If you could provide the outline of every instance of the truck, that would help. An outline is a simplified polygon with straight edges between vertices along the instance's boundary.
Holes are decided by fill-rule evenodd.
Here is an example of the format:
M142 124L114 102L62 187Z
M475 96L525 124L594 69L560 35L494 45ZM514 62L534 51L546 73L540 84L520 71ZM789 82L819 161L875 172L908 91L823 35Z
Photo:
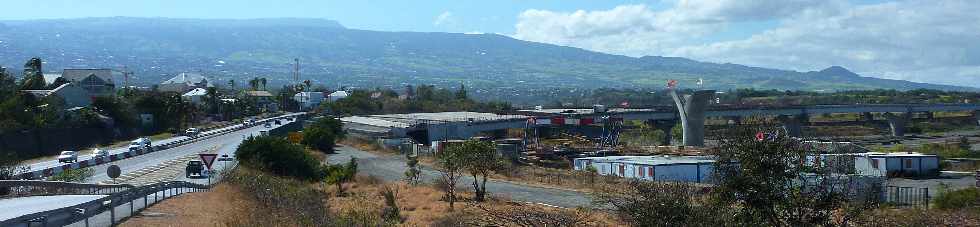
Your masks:
M192 176L197 177L204 177L204 165L202 161L197 160L193 160L188 162L185 168L185 177L187 178L191 178Z
M140 138L132 141L128 147L129 152L130 151L140 151L138 150L147 151L152 151L152 147L151 140L146 137L142 137Z

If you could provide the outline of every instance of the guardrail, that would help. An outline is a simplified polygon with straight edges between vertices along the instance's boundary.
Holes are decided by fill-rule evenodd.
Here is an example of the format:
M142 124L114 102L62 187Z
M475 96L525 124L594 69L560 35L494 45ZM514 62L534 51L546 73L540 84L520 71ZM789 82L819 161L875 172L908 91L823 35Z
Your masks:
M153 145L149 150L130 150L122 153L114 154L103 157L95 158L48 168L36 170L31 170L15 175L17 179L29 180L32 179L39 179L51 176L67 170L76 169L99 165L128 158L181 146L212 138L255 126L271 121L288 117L299 117L307 113L296 113L277 116L259 120L253 125L233 124L233 127L228 127L220 128L216 130L206 131L195 137L191 137L165 143Z
M116 216L116 208L128 203L130 207L128 215L133 215L136 211L135 204L139 201L143 202L142 210L151 205L149 198L153 196L153 205L163 199L169 198L183 193L210 190L210 186L181 181L171 181L130 188L111 194L99 199L72 206L29 214L6 220L0 221L0 226L63 226L84 221L85 226L89 226L90 218L108 212L109 216L108 225L115 225L117 221L123 219Z
M96 184L78 183L54 181L20 180L0 180L0 191L5 192L0 198L8 198L30 196L53 195L106 195L127 190L136 187L128 184Z

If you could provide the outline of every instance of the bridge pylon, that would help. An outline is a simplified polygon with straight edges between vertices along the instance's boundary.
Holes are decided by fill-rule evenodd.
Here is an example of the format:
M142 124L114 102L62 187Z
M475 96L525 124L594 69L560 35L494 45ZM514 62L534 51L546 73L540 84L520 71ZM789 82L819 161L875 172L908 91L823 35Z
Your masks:
M704 134L705 113L709 102L715 93L715 90L704 90L696 91L692 94L688 95L684 95L682 100L674 89L669 89L669 92L674 100L679 114L683 130L683 146L704 146Z
M901 113L895 114L888 112L883 114L888 122L892 132L892 136L900 137L904 136L906 128L907 123L910 119L912 113Z

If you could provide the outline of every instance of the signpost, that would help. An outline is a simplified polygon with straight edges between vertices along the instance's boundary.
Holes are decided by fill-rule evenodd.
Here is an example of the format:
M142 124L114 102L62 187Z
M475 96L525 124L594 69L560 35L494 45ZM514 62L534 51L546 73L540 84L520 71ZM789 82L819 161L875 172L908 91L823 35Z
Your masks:
M107 175L111 178L112 178L114 185L116 182L116 178L118 178L121 174L121 170L119 166L115 165L110 165L107 169Z
M217 156L217 154L199 154L200 158L207 168L208 178L208 185L212 184L211 183L211 175L212 165L214 162Z

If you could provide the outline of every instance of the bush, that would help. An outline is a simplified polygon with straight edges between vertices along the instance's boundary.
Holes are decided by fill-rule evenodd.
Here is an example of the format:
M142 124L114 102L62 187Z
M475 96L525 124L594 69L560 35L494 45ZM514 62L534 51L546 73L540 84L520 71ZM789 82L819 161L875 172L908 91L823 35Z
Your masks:
M308 183L287 178L279 177L247 168L237 168L225 178L229 183L238 187L254 197L265 209L261 212L266 215L259 215L264 219L234 220L241 223L230 223L230 226L326 226L332 222L333 215L329 213L327 206L324 202L326 199L323 193L317 190Z
M77 182L83 182L90 178L90 177L94 175L94 170L90 168L82 168L80 169L73 169L65 170L48 178L47 180L52 181Z
M944 192L935 197L933 202L936 208L945 209L954 209L973 208L980 212L980 189L973 187L959 190L953 190L943 189Z
M276 137L261 136L259 137L249 137L242 143L236 151L236 155L243 165L270 172L277 175L294 177L299 179L310 180L315 180L322 179L324 172L316 158L305 151L303 147L293 144L282 138Z
M303 144L311 148L319 150L323 152L332 152L337 140L343 139L345 135L343 130L341 121L333 118L325 117L308 126L303 132L302 144Z

